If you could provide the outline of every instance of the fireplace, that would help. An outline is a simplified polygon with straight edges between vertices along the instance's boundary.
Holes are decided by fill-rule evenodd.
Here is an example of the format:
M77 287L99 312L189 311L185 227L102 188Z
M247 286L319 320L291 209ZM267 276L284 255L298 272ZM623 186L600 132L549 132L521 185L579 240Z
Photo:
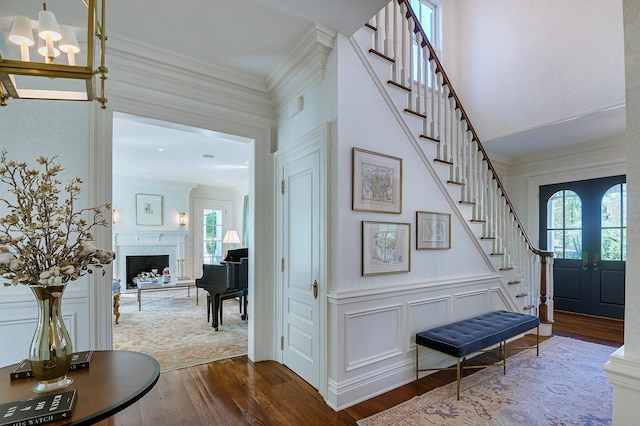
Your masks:
M161 274L163 269L169 265L169 255L138 255L134 256L126 256L126 289L137 288L132 279L142 272L151 272L154 268Z
M185 241L187 234L186 230L142 230L128 231L115 229L113 236L113 246L116 253L116 258L114 262L114 277L121 278L125 284L122 289L131 289L132 278L141 272L157 269L160 273L164 267L169 266L171 277L177 277L180 272L180 263L184 264L185 254ZM129 271L129 257L155 257L157 255L163 258L153 265L141 265L137 271Z

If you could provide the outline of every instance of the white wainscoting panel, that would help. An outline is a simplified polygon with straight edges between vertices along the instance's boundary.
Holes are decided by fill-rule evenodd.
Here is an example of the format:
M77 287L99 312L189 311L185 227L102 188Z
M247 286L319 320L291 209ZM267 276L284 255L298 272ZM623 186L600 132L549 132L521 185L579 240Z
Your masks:
M455 294L454 298L455 302L455 316L452 320L458 320L468 318L488 312L490 307L489 300L489 289L481 289L483 290L472 291Z
M347 371L353 370L371 364L402 354L402 305L398 304L370 310L345 314L346 366Z
M502 310L509 310L507 301L504 294L499 287L495 287L491 289L491 311Z
M408 327L409 327L407 352L415 347L415 335L420 332L449 322L451 315L451 297L447 296L443 297L433 298L408 303Z

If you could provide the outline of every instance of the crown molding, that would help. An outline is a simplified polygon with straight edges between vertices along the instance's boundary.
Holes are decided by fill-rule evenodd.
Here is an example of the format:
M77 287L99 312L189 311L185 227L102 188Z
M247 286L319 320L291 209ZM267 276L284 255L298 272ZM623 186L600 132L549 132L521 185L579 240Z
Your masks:
M109 69L108 78L113 81L164 93L170 95L223 106L227 108L265 117L272 117L273 113L272 102L265 82L242 73L213 64L209 64L188 56L134 40L115 34L109 34L107 61Z
M316 22L310 29L282 66L271 75L267 81L268 90L272 95L274 107L278 114L285 109L289 101L323 81L325 67L333 47L338 33Z

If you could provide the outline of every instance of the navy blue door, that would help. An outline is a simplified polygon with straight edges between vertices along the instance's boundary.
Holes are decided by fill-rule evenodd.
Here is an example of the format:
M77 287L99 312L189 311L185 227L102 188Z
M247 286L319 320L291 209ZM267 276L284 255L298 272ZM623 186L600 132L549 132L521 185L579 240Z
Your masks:
M626 245L626 180L625 175L605 178L550 185L540 187L540 248L554 252L554 301L555 309L616 318L624 318L624 300Z

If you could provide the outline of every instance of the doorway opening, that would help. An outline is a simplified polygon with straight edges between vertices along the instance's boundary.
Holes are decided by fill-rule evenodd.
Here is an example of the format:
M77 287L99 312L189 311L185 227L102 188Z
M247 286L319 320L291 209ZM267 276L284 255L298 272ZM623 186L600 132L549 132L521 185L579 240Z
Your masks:
M194 343L184 341L190 336L202 335L200 339L211 346L211 340L221 338L222 333L215 331L208 317L206 291L195 288L195 280L202 275L203 254L201 248L220 244L219 240L202 242L199 209L203 202L223 207L216 217L216 236L228 229L241 229L252 221L246 219L245 199L248 195L254 149L253 139L124 113L113 112L113 138L112 201L114 212L113 240L116 259L113 265L115 278L121 279L120 315L119 324L113 327L113 349L139 350L155 357L162 363L165 358L171 369L248 353L248 322L242 319L238 305L229 300L225 302L225 321L219 328L229 332L217 348L211 348L211 359L193 355L204 351L192 350ZM126 270L126 257L145 257L163 255L167 265L151 268L170 276L162 280L160 289L147 288L141 293ZM153 221L139 219L144 212L138 204L141 195L154 201ZM136 330L137 337L117 335L131 329L133 323L144 330ZM117 346L119 341L139 345L135 349ZM150 353L153 341L160 342L157 346L162 353ZM153 322L141 320L144 315L155 315ZM166 327L160 327L156 321L169 321ZM176 364L179 357L184 358L185 365ZM177 324L195 329L175 328ZM164 328L166 336L157 335ZM132 320L127 325L127 314ZM221 345L229 350L220 351Z

